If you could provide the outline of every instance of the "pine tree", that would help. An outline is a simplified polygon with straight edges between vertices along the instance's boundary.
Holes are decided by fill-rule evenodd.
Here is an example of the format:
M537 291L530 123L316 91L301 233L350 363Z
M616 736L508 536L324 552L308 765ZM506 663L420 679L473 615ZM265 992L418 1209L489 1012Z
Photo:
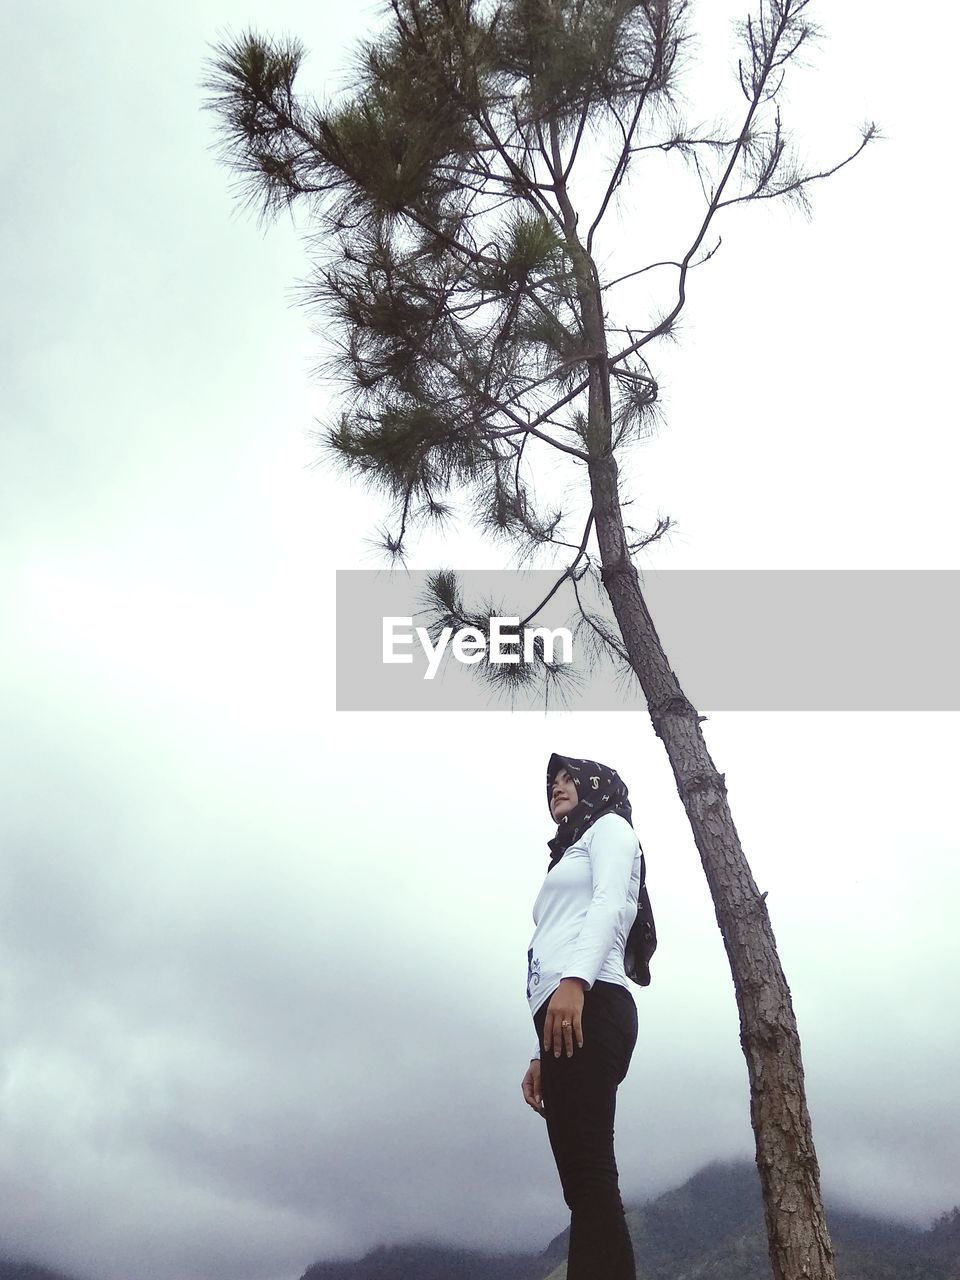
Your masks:
M658 408L658 382L648 359L656 342L669 336L686 304L690 273L715 253L714 224L733 205L766 200L806 201L809 186L848 164L878 133L868 124L851 154L816 171L799 168L781 110L784 77L814 36L806 0L765 0L739 25L741 116L728 128L689 125L678 110L676 90L687 65L691 30L684 0L391 0L384 29L362 47L351 89L327 107L297 92L302 45L249 32L216 46L207 83L222 131L225 157L264 217L301 204L317 227L310 297L328 319L344 388L342 411L322 434L323 446L341 466L390 496L396 519L382 537L387 555L402 560L408 535L419 525L451 519L450 493L469 490L483 530L531 555L560 546L576 553L559 578L575 582L590 563L593 536L617 631L587 616L600 641L636 676L671 765L708 882L735 986L772 1267L776 1280L833 1280L835 1271L805 1093L799 1036L765 901L754 882L731 815L724 783L707 750L698 716L670 667L642 595L632 555L664 534L668 519L644 535L625 523L616 456L643 436ZM680 156L699 182L703 207L681 253L670 262L629 263L608 279L598 265L598 237L634 170L653 154ZM564 511L538 511L529 478L543 448L585 472L590 508L578 537L563 538ZM670 278L668 301L653 315L616 324L617 286L646 270ZM464 608L453 574L433 579L438 625L484 625ZM613 158L598 187L592 175L613 138ZM528 678L518 667L503 667L505 678Z

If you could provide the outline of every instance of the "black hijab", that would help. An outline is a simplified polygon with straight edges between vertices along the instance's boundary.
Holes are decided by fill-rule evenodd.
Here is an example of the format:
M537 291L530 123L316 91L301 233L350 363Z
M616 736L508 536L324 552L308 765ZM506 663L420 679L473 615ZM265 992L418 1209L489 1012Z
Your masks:
M554 753L548 762L546 783L547 801L552 816L551 798L554 779L561 768L566 768L577 786L578 804L559 821L556 835L548 843L551 853L549 872L569 849L599 817L608 812L618 813L632 825L632 810L626 786L615 770L597 761L568 757Z

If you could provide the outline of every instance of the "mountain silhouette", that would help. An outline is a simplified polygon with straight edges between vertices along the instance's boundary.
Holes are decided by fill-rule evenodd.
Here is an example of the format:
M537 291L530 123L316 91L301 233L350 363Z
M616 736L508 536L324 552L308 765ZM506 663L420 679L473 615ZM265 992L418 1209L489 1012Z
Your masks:
M677 1187L642 1205L628 1207L627 1218L635 1248L638 1280L771 1280L758 1173L752 1160L713 1162ZM941 1215L928 1231L828 1203L827 1216L836 1255L838 1280L960 1280L960 1206ZM305 1269L299 1280L565 1280L568 1231L562 1232L540 1252L506 1254L431 1243L381 1245L360 1258L316 1261ZM79 1280L74 1276L26 1261L0 1257L0 1280Z
M22 1261L0 1258L0 1280L77 1280L77 1277L72 1277L58 1271L54 1271L42 1266L26 1261Z
M636 1255L638 1280L771 1280L759 1178L752 1160L713 1162L679 1186L642 1205L628 1208L627 1216ZM837 1260L838 1280L960 1280L960 1208L945 1214L927 1231L847 1209L827 1206L827 1216ZM431 1244L379 1247L358 1260L314 1262L299 1280L564 1280L568 1231L562 1232L540 1254L506 1256Z

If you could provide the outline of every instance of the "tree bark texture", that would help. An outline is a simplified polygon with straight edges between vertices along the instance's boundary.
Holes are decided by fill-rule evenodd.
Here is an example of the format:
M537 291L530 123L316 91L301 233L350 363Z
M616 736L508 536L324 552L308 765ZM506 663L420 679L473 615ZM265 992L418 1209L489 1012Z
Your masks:
M818 1167L805 1095L800 1042L789 988L780 962L765 899L757 889L732 818L722 774L718 772L707 750L696 710L686 698L666 656L641 594L637 572L629 557L620 504L616 460L610 455L591 461L589 469L603 578L632 666L644 691L655 732L663 741L702 862L732 974L740 1019L740 1038L748 1069L751 1114L774 1280L835 1280L834 1258L821 1198Z

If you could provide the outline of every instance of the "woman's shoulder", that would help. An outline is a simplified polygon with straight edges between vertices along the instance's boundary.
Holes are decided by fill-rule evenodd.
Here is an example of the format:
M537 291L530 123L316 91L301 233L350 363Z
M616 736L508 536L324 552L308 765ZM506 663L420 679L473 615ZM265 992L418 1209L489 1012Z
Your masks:
M612 811L600 815L591 825L586 834L600 830L623 832L629 832L631 836L635 834L632 824L620 814Z
M635 850L639 848L638 838L631 823L620 814L613 812L608 812L597 818L586 831L583 838L585 844L590 847L595 844L612 845L625 850L631 848Z

